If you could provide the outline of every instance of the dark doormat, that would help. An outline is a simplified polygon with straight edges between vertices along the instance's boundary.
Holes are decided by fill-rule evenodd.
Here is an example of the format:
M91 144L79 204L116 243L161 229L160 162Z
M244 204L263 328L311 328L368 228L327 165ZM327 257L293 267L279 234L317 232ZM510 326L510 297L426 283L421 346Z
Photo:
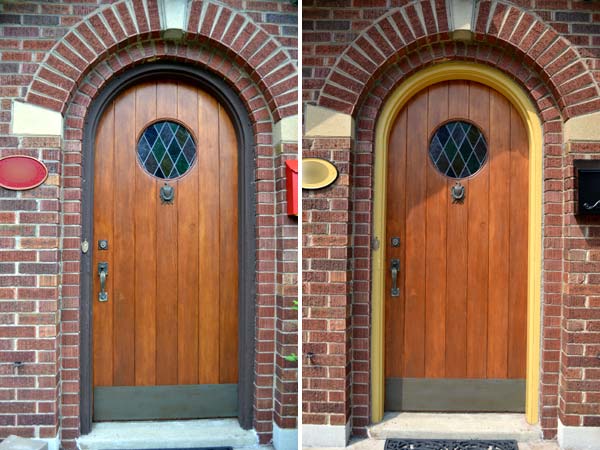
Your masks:
M433 439L387 439L385 445L385 450L518 450L517 441L513 440L455 440Z

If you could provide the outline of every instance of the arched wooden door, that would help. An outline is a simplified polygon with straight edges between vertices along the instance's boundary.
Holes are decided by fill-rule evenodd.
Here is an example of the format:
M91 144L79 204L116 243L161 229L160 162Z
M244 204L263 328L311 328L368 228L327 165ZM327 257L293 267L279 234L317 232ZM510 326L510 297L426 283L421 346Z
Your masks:
M94 185L93 286L93 420L115 420L223 417L237 416L238 349L238 145L234 128L228 115L215 98L195 86L171 81L140 83L125 90L108 105L100 118L95 137Z
M414 96L397 116L389 137L387 190L385 320L385 410L393 411L525 411L526 329L527 307L528 141L523 122L508 100L493 89L475 82L449 81L433 85Z

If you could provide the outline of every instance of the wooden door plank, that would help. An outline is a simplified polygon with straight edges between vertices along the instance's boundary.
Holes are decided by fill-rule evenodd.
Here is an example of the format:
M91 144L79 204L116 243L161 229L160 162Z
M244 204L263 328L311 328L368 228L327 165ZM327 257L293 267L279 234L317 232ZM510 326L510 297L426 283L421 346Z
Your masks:
M139 161L135 165L135 203L134 214L136 239L135 240L135 335L135 385L154 385L156 381L156 277L157 273L156 232L156 216L158 193L156 179L146 172ZM136 98L135 131L140 134L156 116L156 83L144 83L136 88Z
M429 156L429 139L425 149L427 164L427 201L426 231L427 235L425 252L426 256L426 322L425 345L425 377L430 378L439 378L445 376L446 326L446 248L447 198L449 194L446 178L432 163ZM440 83L429 88L427 137L431 136L441 123L448 119L448 83Z
M201 91L198 94L198 140L197 153L199 172L199 196L198 217L199 239L199 264L198 268L201 287L198 292L199 312L199 355L198 368L199 384L219 384L220 350L219 338L220 332L219 311L220 233L220 221L217 219L220 205L219 190L219 134L218 105L214 98Z
M179 206L178 181L168 181L169 185L174 187L175 191L173 204L157 204L156 226L157 256L157 385L173 385L178 383L178 310L177 304L178 294L178 264L177 251L178 233L177 224L178 220L177 213ZM157 85L157 118L172 119L177 117L177 84L172 82L165 82ZM165 183L161 182L160 187Z
M426 209L425 205L426 197L427 101L427 91L423 91L410 101L408 106L407 129L407 167L406 172L409 176L406 185L406 261L405 266L401 268L401 272L405 274L405 316L403 372L405 377L422 377L425 373L424 360L425 340L425 255L423 250L426 245L425 233Z
M528 263L528 224L529 160L528 141L527 134L522 121L514 107L511 106L510 117L511 128L510 177L510 254L508 319L509 323L508 348L508 378L526 378L526 341L527 319L527 272L526 268Z
M468 224L468 205L464 203L453 203L449 191L447 197L448 213L446 253L447 251L447 308L448 314L446 318L446 376L450 378L461 378L466 376L466 352L467 300ZM451 84L449 90L449 115L450 119L468 118L469 110L469 86L467 82L458 81ZM468 180L462 180L467 196L470 191ZM448 181L448 190L451 185L452 181Z
M486 352L482 352L482 348L487 348L487 314L488 292L488 214L489 192L489 164L486 162L480 171L469 179L469 190L466 194L469 221L468 228L468 244L467 319L467 378L486 378L487 357ZM470 83L470 96L469 117L485 135L489 137L489 113L490 101L489 96L490 88L477 83Z
M237 383L238 379L238 240L238 198L237 193L238 181L237 154L238 150L237 141L234 128L229 117L222 107L219 107L219 162L220 208L219 213L220 223L220 332L223 337L220 341L220 383Z
M114 204L113 200L114 146L114 105L111 104L102 115L97 128L95 144L94 179L94 235L89 246L93 246L100 239L107 239L109 243L109 251L99 251L93 247L92 275L93 283L93 294L91 300L93 307L93 386L113 386L113 381L113 285L113 276L108 277L106 283L109 302L98 302L98 295L101 289L97 270L98 262L107 262L110 270L115 267L113 257L113 225L113 212Z
M198 165L194 164L189 170L178 182L178 193L181 207L179 211L178 230L179 241L178 250L178 265L179 269L178 288L178 384L198 384L198 292L200 288L198 266L199 253L198 234ZM198 134L198 102L197 89L180 83L178 87L178 118L196 137Z
M114 293L113 297L114 305L114 386L131 386L135 384L134 361L134 344L135 290L133 281L135 276L135 233L134 226L135 188L134 184L136 163L135 142L136 132L134 128L135 108L135 89L130 89L115 100L115 140L114 201L115 205L114 214L114 267L109 268L109 276L114 278Z
M487 377L492 378L506 378L507 372L509 267L509 231L510 183L510 106L508 101L497 92L491 91L490 105L490 148L489 231L489 276L488 339L488 364ZM498 124L504 126L492 126Z
M403 268L406 267L405 260L405 212L406 154L406 127L407 115L405 107L399 115L390 134L388 153L387 200L386 248L387 250L385 262L386 284L384 296L386 308L385 313L386 338L385 345L385 364L386 378L393 377L402 377L402 371L404 327L404 307L405 301ZM390 294L392 286L390 265L392 257L400 259L401 269L397 280L400 296L394 298ZM400 247L391 247L391 237L400 237Z

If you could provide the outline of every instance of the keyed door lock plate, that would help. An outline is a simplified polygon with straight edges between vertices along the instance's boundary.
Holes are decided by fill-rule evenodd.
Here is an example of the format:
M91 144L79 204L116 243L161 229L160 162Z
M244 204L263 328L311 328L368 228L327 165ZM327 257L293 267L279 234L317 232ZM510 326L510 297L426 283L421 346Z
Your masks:
M99 240L98 243L98 249L101 250L107 250L108 248L108 241L106 240Z

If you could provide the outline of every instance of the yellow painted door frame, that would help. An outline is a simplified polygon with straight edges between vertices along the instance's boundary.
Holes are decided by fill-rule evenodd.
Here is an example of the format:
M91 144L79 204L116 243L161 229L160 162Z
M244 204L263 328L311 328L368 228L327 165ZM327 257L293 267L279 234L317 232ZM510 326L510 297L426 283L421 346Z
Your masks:
M373 235L382 243L386 242L385 229L386 201L387 156L389 134L395 118L410 98L423 89L438 82L453 80L464 80L478 82L496 90L506 97L516 109L524 122L527 132L530 152L529 177L528 271L526 402L526 418L529 424L538 423L539 404L540 340L542 245L542 127L534 105L519 85L498 70L478 64L463 62L446 62L427 68L412 76L395 89L383 108L376 125ZM376 422L382 421L384 410L384 348L385 344L384 327L385 245L380 245L378 250L373 250L372 293L371 385L371 421Z

